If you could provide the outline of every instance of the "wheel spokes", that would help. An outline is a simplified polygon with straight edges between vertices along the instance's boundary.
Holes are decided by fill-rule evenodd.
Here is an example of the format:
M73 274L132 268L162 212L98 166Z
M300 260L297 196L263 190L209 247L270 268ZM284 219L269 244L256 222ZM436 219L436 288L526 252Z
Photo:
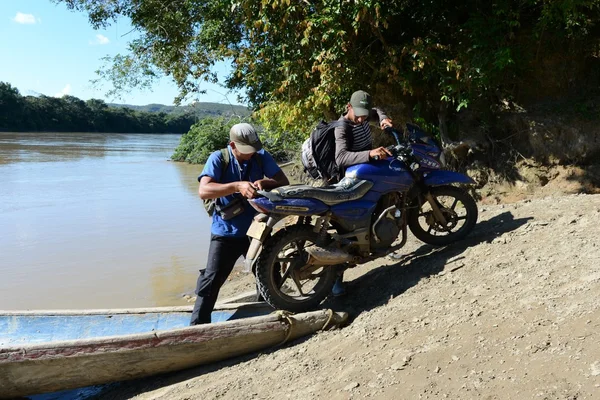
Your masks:
M302 290L302 286L303 286L300 282L296 275L297 274L292 274L292 278L297 288L300 293L301 296L306 296Z
M447 221L446 225L442 224L433 217L433 211L427 202L423 204L419 210L418 217L424 233L434 236L439 236L452 235L461 229L462 224L458 224L461 220L465 221L469 217L466 215L461 215L455 210L462 210L464 207L462 200L460 198L453 196L436 196L434 199Z
M305 247L309 245L306 239L290 241L280 252L278 256L273 262L280 264L279 275L279 280L275 285L280 292L290 297L305 297L308 295L305 287L308 282L320 278L321 274L312 274L306 279L300 279L300 275L299 270L305 266Z
M303 250L305 246L306 242L306 240L297 240L290 243L297 249L298 253L301 253Z
M450 206L450 210L454 210L458 202L458 198L454 198L454 201L451 207Z
M275 261L278 262L285 262L290 263L297 260L297 258L283 257L279 258L276 258Z
M271 260L271 275L269 287L273 290L273 298L292 303L309 303L314 300L314 296L323 296L324 291L333 281L331 272L331 268L315 265L309 262L311 258L306 250L306 248L316 243L316 238L313 238L311 233L311 237L303 236L290 238L278 248L277 252Z
M288 278L292 270L292 266L290 265L288 265L285 271L281 277L280 280L278 287L278 289L280 289Z

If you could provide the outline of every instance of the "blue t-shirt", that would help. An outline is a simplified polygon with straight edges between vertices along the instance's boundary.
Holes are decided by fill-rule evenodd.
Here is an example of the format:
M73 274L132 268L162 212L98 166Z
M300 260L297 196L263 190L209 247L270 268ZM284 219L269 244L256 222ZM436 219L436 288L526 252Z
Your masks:
M210 176L215 182L222 183L227 183L245 180L252 182L262 179L264 177L273 178L281 169L269 153L263 149L257 152L257 155L250 160L240 165L234 156L230 147L228 145L228 149L230 156L230 161L226 170L222 174L224 161L220 150L212 153L209 157L202 172L198 178L199 182L203 176ZM218 213L214 213L212 222L211 233L218 236L235 237L244 237L252 222L252 218L256 215L256 211L249 204L245 207L244 212L226 221L224 221ZM219 198L219 205L223 207L233 200L237 196L242 196L238 193ZM255 158L261 156L262 166L262 171Z

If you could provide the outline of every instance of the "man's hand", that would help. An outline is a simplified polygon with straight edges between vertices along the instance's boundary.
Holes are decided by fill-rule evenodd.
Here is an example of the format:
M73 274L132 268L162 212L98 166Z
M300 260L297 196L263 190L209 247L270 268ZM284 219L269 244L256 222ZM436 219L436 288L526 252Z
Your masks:
M374 149L369 152L369 157L372 159L379 159L384 158L388 156L392 156L392 155L389 150L388 150L384 147L380 147L375 149Z
M392 120L388 118L386 118L380 121L380 127L382 130L388 127L393 127L392 122Z
M255 197L257 188L256 187L253 183L246 181L240 181L238 182L237 183L237 191L245 197L249 199L251 199Z
M262 179L256 181L252 184L259 190L264 190L268 191L278 187L288 185L289 181L284 172L280 170L271 178L266 177Z
M266 190L266 189L264 185L264 179L261 179L256 181L252 184L259 190Z

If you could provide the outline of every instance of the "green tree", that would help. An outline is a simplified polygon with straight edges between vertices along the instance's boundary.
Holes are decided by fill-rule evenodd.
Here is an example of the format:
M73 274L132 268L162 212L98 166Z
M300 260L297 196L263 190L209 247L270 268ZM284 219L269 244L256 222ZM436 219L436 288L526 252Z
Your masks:
M61 98L51 97L42 95L38 97L30 96L23 97L16 88L7 83L0 82L0 130L31 131L90 132L151 133L185 133L197 118L189 113L174 116L161 112L152 112L138 111L125 107L110 107L102 100L92 99L85 102L73 96L65 96Z
M232 126L237 123L244 121L238 118L225 118L221 117L215 118L207 117L192 126L188 132L182 136L180 143L171 158L175 161L184 161L195 164L204 163L212 152L218 149L225 148L229 142L229 132Z
M91 123L91 130L95 132L107 132L107 118L109 111L108 106L103 100L95 99L91 99L85 102L91 114L90 125Z
M0 82L0 130L14 130L23 122L25 104L17 88L16 88L5 82Z
M53 0L87 13L94 27L103 27L123 16L128 17L139 36L130 42L128 54L116 56L101 74L118 89L131 85L145 85L162 73L171 76L179 86L182 98L187 94L200 91L202 80L214 81L217 77L210 71L217 61L230 60L234 69L224 82L229 88L245 88L248 103L254 108L266 129L295 137L306 135L309 126L324 115L333 115L347 100L352 91L361 88L370 91L378 104L394 102L401 98L411 109L415 107L431 121L437 118L444 122L447 116L474 102L495 102L523 94L519 90L521 83L535 84L535 75L549 60L562 59L565 52L585 64L596 57L599 40L600 0L489 0L433 1L333 0L305 1L295 0ZM557 87L570 79L570 72L560 77ZM535 94L537 88L533 85L528 92Z

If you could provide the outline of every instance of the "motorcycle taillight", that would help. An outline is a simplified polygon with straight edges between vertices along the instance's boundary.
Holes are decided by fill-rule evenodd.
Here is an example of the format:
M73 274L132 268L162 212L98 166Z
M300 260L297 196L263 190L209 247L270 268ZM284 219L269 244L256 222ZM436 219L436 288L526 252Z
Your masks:
M260 213L264 214L268 214L269 212L268 210L264 208L259 206L255 201L251 200L249 200L250 205L257 211Z

